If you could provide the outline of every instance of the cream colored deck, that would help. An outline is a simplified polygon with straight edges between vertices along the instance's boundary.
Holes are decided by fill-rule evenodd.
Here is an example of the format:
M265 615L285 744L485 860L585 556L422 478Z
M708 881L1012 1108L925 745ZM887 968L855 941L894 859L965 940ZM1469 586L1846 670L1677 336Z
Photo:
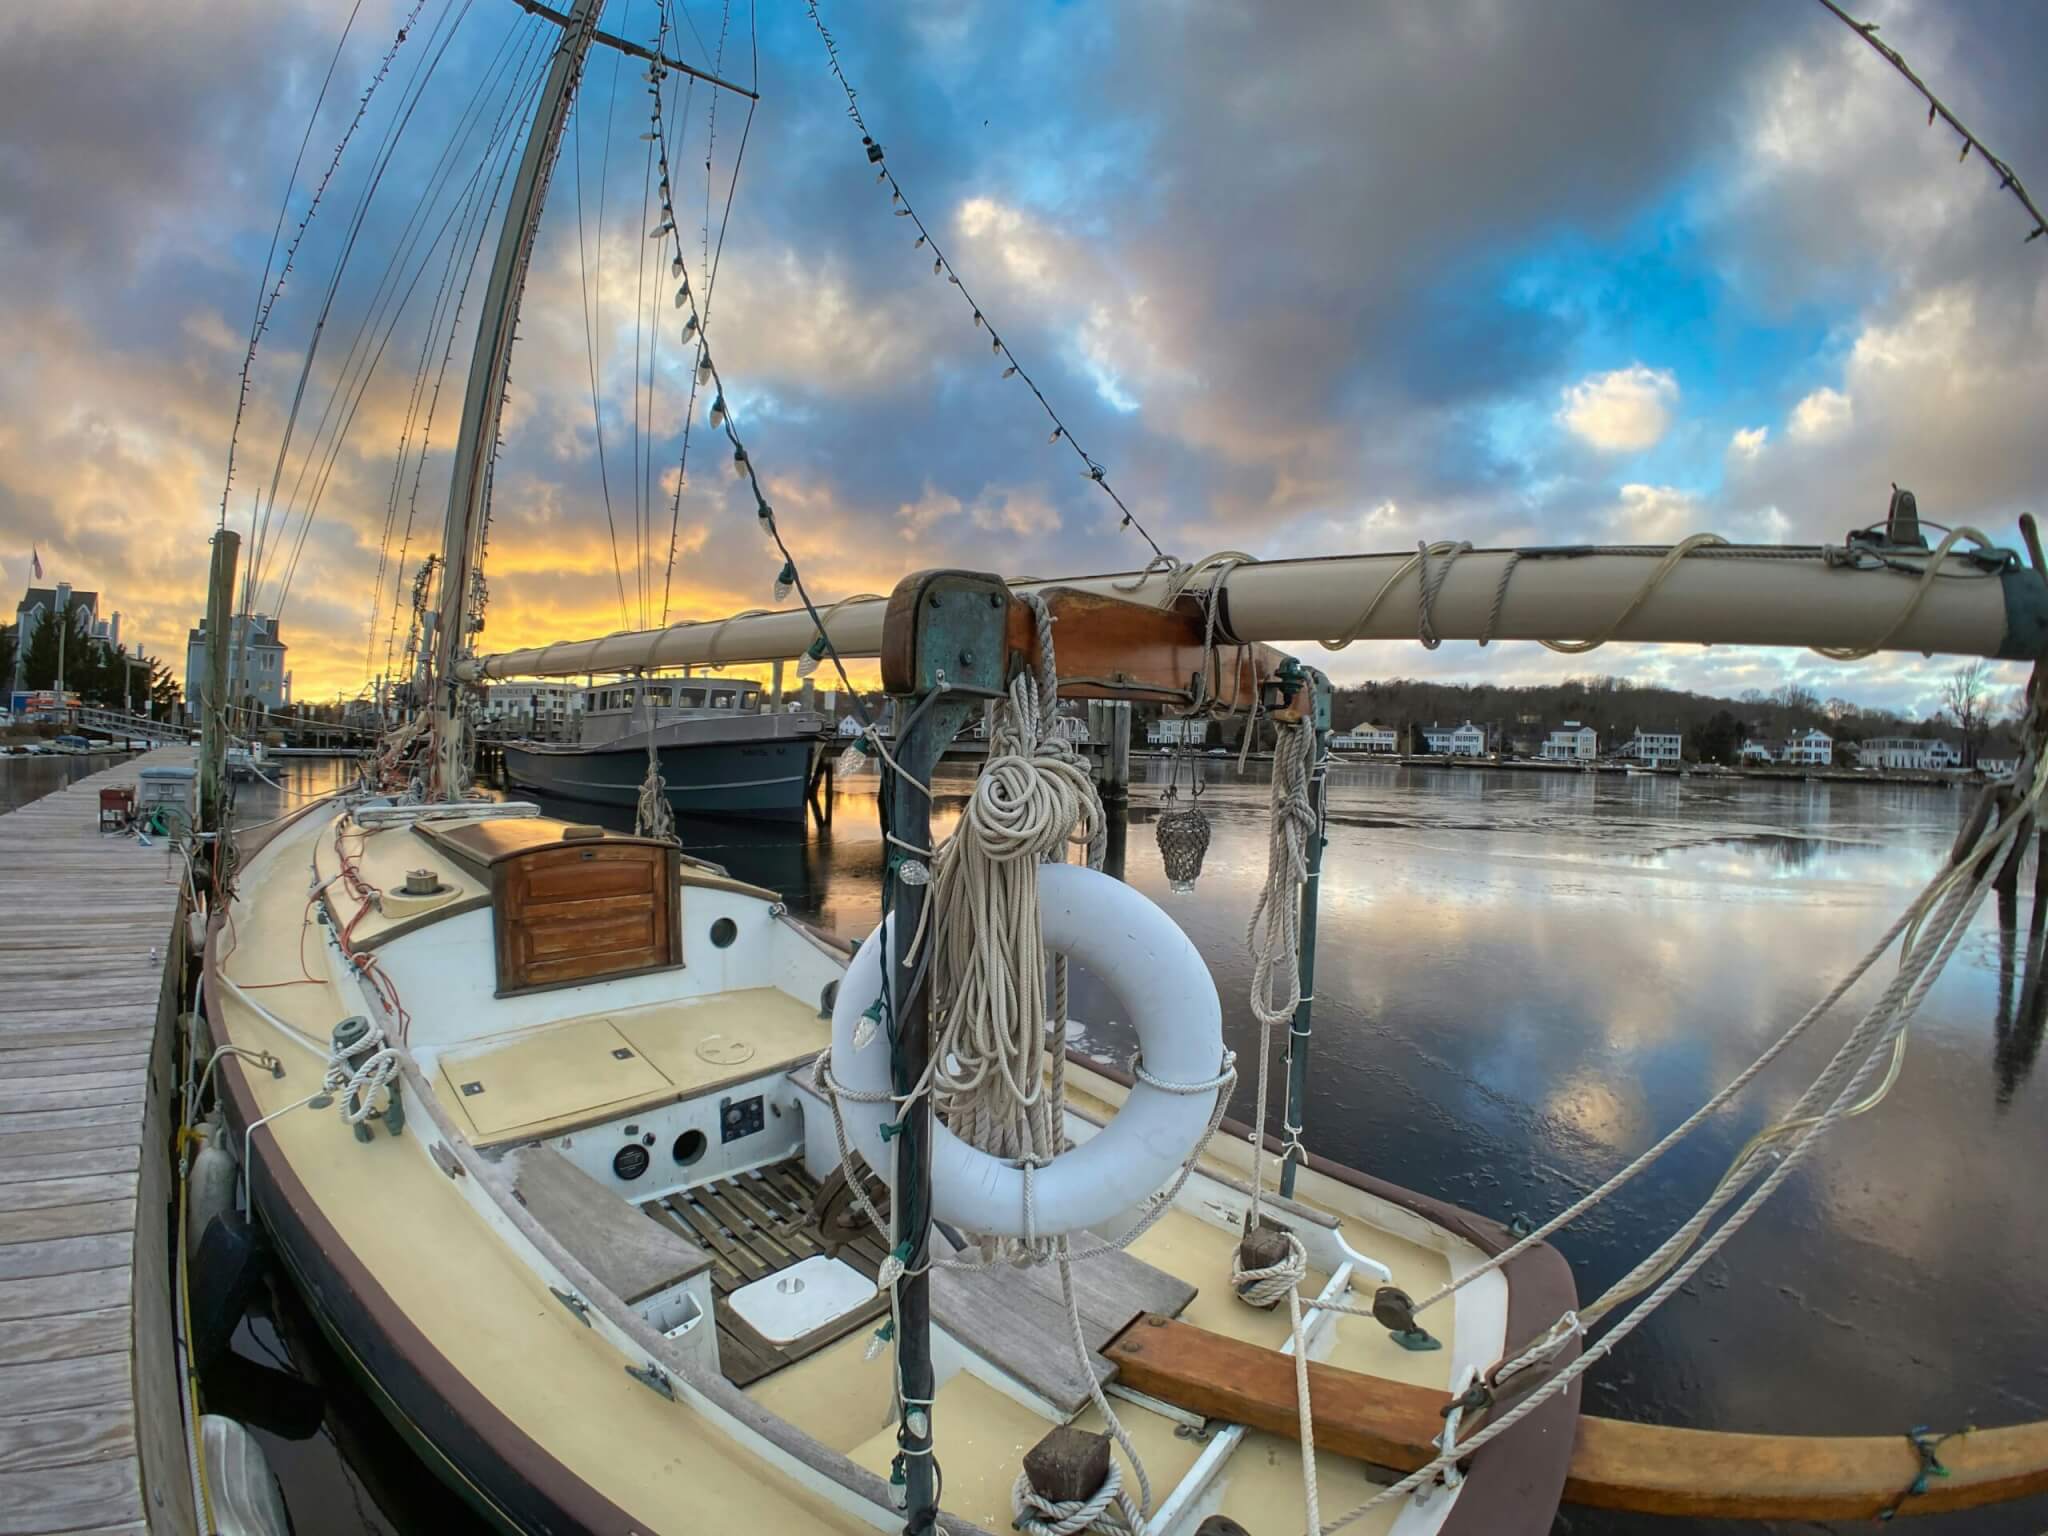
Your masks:
M257 1134L255 1158L287 1156L357 1256L455 1368L549 1453L629 1513L648 1535L745 1522L748 1528L810 1531L862 1528L801 1492L686 1408L661 1401L625 1377L615 1353L551 1297L405 1136L358 1144L334 1115L293 1111ZM665 1095L817 1049L826 1028L806 1006L763 1006L749 993L598 1015L671 1083ZM888 1355L866 1362L864 1330L761 1380L748 1394L824 1444L885 1477L895 1446L888 1410ZM1009 1529L1008 1491L1024 1452L1045 1433L1047 1421L962 1371L940 1388L935 1408L948 1510L995 1532ZM1275 1346L1286 1336L1284 1319L1242 1306L1226 1294L1231 1232L1175 1211L1135 1246L1137 1256L1196 1283L1201 1292L1184 1316L1201 1326ZM240 944L227 965L231 976L270 979L285 971L299 939L307 844L316 830L294 829L272 866L282 899L237 908ZM1293 1443L1254 1433L1230 1461L1224 1509L1256 1531L1298 1528L1302 1507L1298 1454ZM1395 1378L1441 1384L1449 1350L1415 1356L1394 1348L1368 1320L1338 1319L1333 1361ZM224 1007L234 1038L282 1054L289 1070L281 1082L258 1074L250 1086L266 1108L282 1107L310 1091L322 1065L230 999ZM1397 1282L1420 1295L1446 1275L1444 1256L1339 1211L1352 1245L1389 1263ZM1118 1411L1143 1451L1157 1500L1200 1455L1201 1444L1178 1437L1170 1420L1126 1403ZM324 1036L336 1009L327 988L306 986L263 992L264 1005L307 1032ZM1362 1501L1369 1488L1358 1465L1326 1454L1318 1467L1326 1512ZM696 1046L708 1037L742 1034L759 1045L754 1059L734 1068L701 1059ZM544 1053L506 1060L517 1072L545 1077ZM1234 1173L1230 1148L1218 1148L1207 1161L1220 1173ZM1357 1530L1384 1531L1386 1523L1369 1518Z
M0 817L0 956L7 975L0 993L0 1530L9 1533L186 1531L192 1526L169 1328L165 1091L171 1010L162 1008L183 883L182 857L160 841L154 848L97 833L97 791L137 783L142 765L192 762L190 748L165 748L93 775Z
M625 1376L617 1352L558 1303L542 1280L512 1254L408 1136L358 1143L335 1114L294 1109L255 1134L254 1159L285 1157L320 1202L322 1212L387 1294L448 1362L547 1453L627 1512L642 1533L693 1531L743 1518L750 1528L783 1531L853 1531L867 1529L803 1493L684 1406L667 1402ZM318 815L287 832L234 909L239 942L226 965L232 979L270 979L289 968L301 927L307 847L326 822ZM266 1111L282 1108L314 1090L324 1064L230 996L214 1002L228 1037L279 1054L287 1070L282 1080L259 1073L243 1077ZM281 988L261 994L264 1007L319 1038L331 1027L337 1002L325 985Z
M551 1134L693 1096L723 1084L763 1074L815 1055L828 1039L828 1026L813 1009L772 988L763 987L586 1016L549 1025L488 1049L444 1050L435 1080L436 1095L480 1145ZM463 1092L464 1084L480 1085L482 1091ZM625 1059L614 1054L621 1048L634 1053Z

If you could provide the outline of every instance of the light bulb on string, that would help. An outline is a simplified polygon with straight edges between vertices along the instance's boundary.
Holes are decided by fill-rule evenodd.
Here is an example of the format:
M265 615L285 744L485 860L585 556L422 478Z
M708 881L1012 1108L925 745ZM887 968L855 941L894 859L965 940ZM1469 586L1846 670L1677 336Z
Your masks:
M943 257L935 257L933 271L934 275L940 274L943 270Z
M907 207L897 207L894 211L897 217L907 218L911 216L911 210Z
M845 748L836 761L835 776L850 776L861 771L867 761L868 745L865 737L857 737Z
M689 289L687 283L677 289L674 298L674 307L679 309L683 307L689 297Z
M697 316L693 313L686 321L682 329L681 340L686 343L693 339L699 328L699 321Z
M727 410L723 395L719 394L712 402L709 413L709 422L714 428L723 424L727 414Z
M797 577L796 569L792 560L786 560L775 580L773 590L775 601L780 602L787 600L795 586Z
M799 678L807 678L816 673L824 657L826 649L826 641L822 631L807 648L797 662L797 674Z
M675 226L672 220L665 219L650 231L648 238L653 239L660 239L674 231Z
M732 472L735 478L744 478L748 475L749 461L747 453L743 445L736 445L732 458Z
M960 279L957 274L949 273L948 276L951 283L956 286L960 285Z
M1048 443L1058 443L1064 435L1064 429L1060 426L1055 426L1048 439Z
M713 376L713 370L711 358L707 347L700 349L700 361L698 371L698 381L700 385L709 383Z
M993 354L1000 355L1004 349L1000 338L991 332L991 350Z
M782 553L775 526L772 507L757 496L757 524L763 535L778 553ZM794 567L785 560L785 567L793 587L795 578Z
M981 311L976 308L973 313L973 323L976 329L984 328L985 320Z
M1018 368L1014 363L1005 368L1001 376L1005 380L1012 378L1019 372Z
M685 268L683 259L679 252L672 260L672 276L679 277L684 274Z
M915 239L913 245L913 249L921 249L927 244L927 237L921 233Z

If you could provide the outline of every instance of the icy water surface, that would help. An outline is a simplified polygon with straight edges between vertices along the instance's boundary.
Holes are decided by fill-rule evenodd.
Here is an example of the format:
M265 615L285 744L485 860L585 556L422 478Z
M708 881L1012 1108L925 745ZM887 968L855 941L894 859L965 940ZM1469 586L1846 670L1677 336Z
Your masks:
M1322 1154L1493 1216L1541 1219L1605 1177L1691 1111L1824 992L1941 862L1970 804L1963 790L1361 766L1333 775L1307 1139ZM1587 1411L1677 1425L1756 1431L1886 1434L2048 1417L2047 1227L2039 1198L2048 1145L2036 1059L2042 1027L2019 1022L1998 912L1989 904L1916 1022L1903 1078L1879 1110L1841 1126L1723 1254L1589 1379ZM283 1317L286 1338L330 1388L324 1437L274 1446L300 1533L464 1531L466 1518L419 1474L297 1318ZM1212 843L1195 893L1168 893L1151 829L1161 770L1134 791L1124 875L1180 920L1216 973L1233 1042L1250 1064L1243 928L1265 870L1266 788L1212 763ZM1744 1141L1792 1100L1846 1024L1825 1025L1729 1111L1559 1242L1590 1298L1687 1215ZM870 777L841 784L829 831L698 823L684 827L687 847L785 895L796 912L849 937L876 921L881 857ZM2048 1499L1915 1522L1932 1536L2048 1529ZM1566 1509L1558 1532L1693 1535L1760 1527L1615 1517ZM1098 987L1076 995L1090 1050L1121 1056L1131 1044ZM333 782L334 764L288 764L295 789ZM256 785L244 815L275 814L275 793ZM943 826L957 811L964 782L940 798ZM1234 1112L1250 1118L1249 1071Z

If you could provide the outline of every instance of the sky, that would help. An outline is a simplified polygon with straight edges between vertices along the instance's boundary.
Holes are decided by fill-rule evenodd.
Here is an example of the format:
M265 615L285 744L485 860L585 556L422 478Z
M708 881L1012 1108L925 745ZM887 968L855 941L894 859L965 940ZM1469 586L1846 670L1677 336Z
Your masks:
M921 219L1072 434L1164 547L1188 560L1224 548L1264 557L1412 549L1418 539L1505 543L1832 540L1883 515L1893 481L1915 490L1923 516L2016 542L2015 519L2048 493L2048 239L2026 244L2027 216L1877 55L1815 3L1451 0L1428 5L820 3L868 123ZM236 434L231 526L269 504L258 606L281 614L300 700L352 694L403 644L404 588L438 538L468 342L485 279L466 259L553 30L506 0L79 0L0 10L0 577L10 609L31 561L124 612L124 635L183 660ZM820 598L886 591L905 571L944 563L1039 576L1136 568L1149 555L1003 360L876 180L804 4L687 4L669 46L687 62L760 87L761 103L667 79L677 219L736 417L782 527ZM698 407L676 501L692 369L647 196L647 86L638 63L598 50L554 175L526 290L493 489L488 650L770 606L778 564ZM1930 711L1954 659L1889 656L1842 666L1802 652L1613 647L1590 658L1456 643L1303 651L1341 682L1396 675L1529 682L1600 671L1723 694L1793 684L1863 703ZM2048 35L2025 0L1874 1L1862 10L1982 139L2048 191ZM236 408L253 316L398 28L415 12L296 248ZM657 0L608 0L609 30L652 40Z

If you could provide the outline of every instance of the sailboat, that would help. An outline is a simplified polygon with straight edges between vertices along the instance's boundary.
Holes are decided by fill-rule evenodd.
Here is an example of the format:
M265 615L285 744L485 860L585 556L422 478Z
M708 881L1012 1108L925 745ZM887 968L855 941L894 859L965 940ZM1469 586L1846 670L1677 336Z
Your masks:
M555 50L494 257L451 488L424 713L380 754L376 780L245 835L206 923L203 1073L194 1072L192 1131L238 1165L239 1190L320 1326L426 1464L503 1531L888 1530L1365 1531L1502 1536L1546 1532L1561 1501L1657 1513L1806 1520L1969 1507L2048 1487L2048 1425L1881 1439L1732 1435L1619 1423L1582 1412L1581 1374L1721 1243L1870 1083L1910 1014L1903 988L1864 1018L1801 1104L1624 1287L1584 1304L1548 1234L1576 1210L1526 1234L1315 1155L1305 1124L1329 681L1278 646L1413 637L1895 648L2039 660L2048 650L2048 574L1981 540L1928 547L1901 525L1829 548L1470 549L1252 562L1240 557L1046 583L962 570L914 573L886 598L790 609L479 656L472 575L515 318L551 160L586 54L599 45L598 0L572 0ZM621 834L470 796L468 689L487 680L773 663L795 656L878 659L897 727L855 746L882 764L886 920L851 953L758 888L686 859L671 838ZM1121 698L1258 717L1276 734L1273 863L1260 909L1256 1124L1224 1116L1236 1077L1209 968L1165 910L1065 852L1100 820L1049 718L1065 698ZM1938 966L2048 785L2048 705L2037 698L2013 790L1988 794L1907 942L1911 977ZM945 745L993 702L999 727L960 833L933 845L929 781ZM1105 982L1142 1044L1123 1065L1067 1051L1063 966Z

